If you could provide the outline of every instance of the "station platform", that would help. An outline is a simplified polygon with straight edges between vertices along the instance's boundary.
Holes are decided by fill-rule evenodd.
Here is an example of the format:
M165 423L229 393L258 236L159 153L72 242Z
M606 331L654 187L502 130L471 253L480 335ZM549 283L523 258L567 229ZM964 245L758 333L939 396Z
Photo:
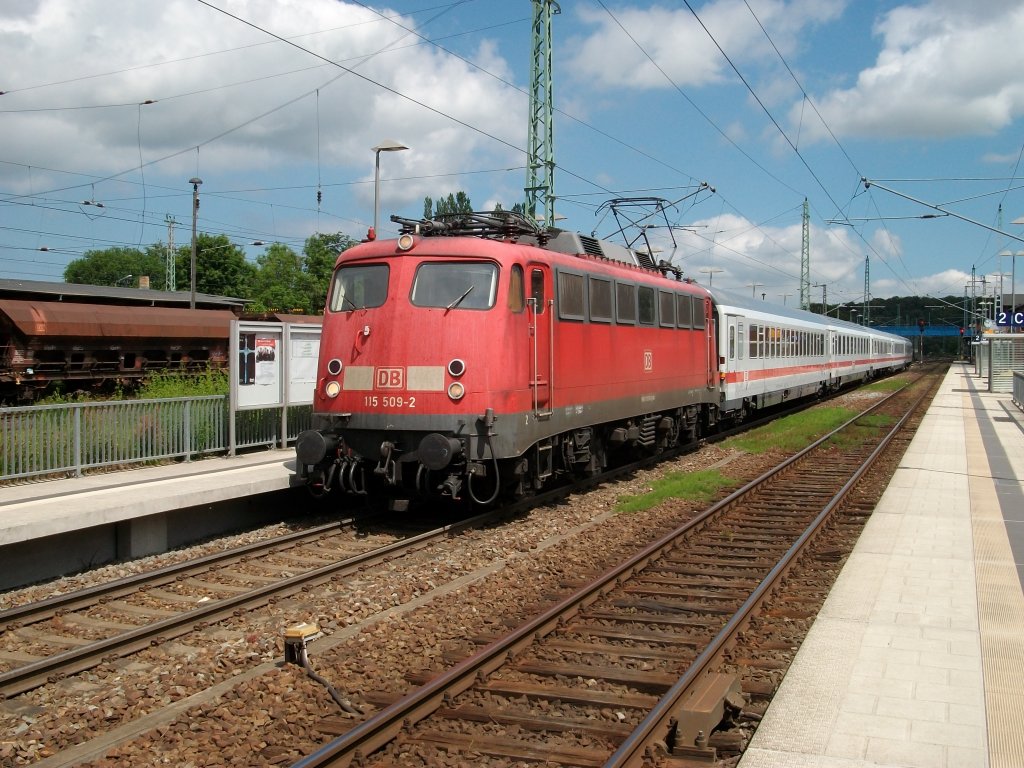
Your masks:
M234 456L220 456L128 470L0 487L0 584L0 590L69 573L94 564L153 554L250 523L261 514L252 507L261 495L289 489L293 484L295 461L294 448L257 451ZM215 504L222 506L214 521L205 511Z
M987 393L987 380L976 377L972 365L953 364L926 416L739 763L739 768L1005 768L1024 766L1024 415L1006 394Z

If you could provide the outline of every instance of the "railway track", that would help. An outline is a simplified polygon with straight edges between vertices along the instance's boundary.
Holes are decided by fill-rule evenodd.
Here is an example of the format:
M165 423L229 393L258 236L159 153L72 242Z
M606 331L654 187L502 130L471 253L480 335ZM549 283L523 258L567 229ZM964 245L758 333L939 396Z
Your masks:
M926 371L916 382L888 397L620 565L505 636L475 638L486 647L432 679L413 679L420 687L400 699L383 691L366 697L382 709L355 727L348 721L324 722L323 732L343 731L337 738L294 765L298 768L345 765L448 765L523 760L575 766L639 766L655 756L672 761L715 758L708 738L726 714L741 711L745 701L738 674L721 674L722 661L760 609L846 500L862 506L859 487L871 467L900 437L908 422L924 411L942 377Z
M442 537L520 514L533 506L552 503L562 497L629 474L654 463L698 448L694 443L673 451L649 457L587 479L415 535L383 534L368 538L357 533L371 518L348 518L90 587L0 612L0 701L165 641L329 580L338 578ZM716 441L778 417L774 414L709 437ZM787 412L802 410L810 404L799 404Z
M0 700L171 639L324 582L342 577L473 525L489 522L490 515L474 518L409 536L378 533L364 536L360 531L367 520L351 518L247 545L8 610L0 613L0 662L8 668L0 673Z

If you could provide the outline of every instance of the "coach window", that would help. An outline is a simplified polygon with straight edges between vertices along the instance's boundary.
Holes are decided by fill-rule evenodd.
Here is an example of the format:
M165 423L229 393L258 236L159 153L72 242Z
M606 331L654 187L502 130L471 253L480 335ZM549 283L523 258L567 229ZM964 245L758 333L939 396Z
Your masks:
M511 268L509 273L510 277L509 282L508 305L509 310L514 313L522 312L525 307L524 277L522 267L515 263Z
M536 314L544 314L545 308L544 272L538 268L531 271L530 297L535 303L535 310Z
M659 306L659 320L662 327L675 327L675 298L673 293L658 290Z
M330 306L331 311L351 311L383 305L387 297L389 266L383 265L372 265L343 266L334 273Z
M618 323L625 324L636 324L636 286L628 283L616 283L616 318Z
M612 280L590 276L589 281L589 298L590 320L594 322L604 322L609 323L613 320L612 307Z
M736 355L736 329L734 325L730 325L728 331L729 331L728 338L728 355L730 360L734 360Z
M639 321L641 325L654 325L656 320L656 302L655 298L656 292L653 287L640 285L638 288L638 299Z
M584 275L561 271L557 273L558 296L558 311L560 319L585 320Z
M691 297L687 295L677 294L676 297L677 319L677 327L687 329L692 327L692 306Z
M757 340L758 336L758 326L751 324L749 327L749 344L748 357L753 360L759 356L758 349L758 344Z

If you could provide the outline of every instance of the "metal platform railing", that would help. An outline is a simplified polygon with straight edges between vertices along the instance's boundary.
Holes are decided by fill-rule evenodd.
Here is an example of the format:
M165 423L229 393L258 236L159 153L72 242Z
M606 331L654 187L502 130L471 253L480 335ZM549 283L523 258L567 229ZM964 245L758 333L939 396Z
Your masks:
M288 406L283 429L281 407L230 412L227 396L217 396L49 405L0 408L0 481L59 475L81 476L86 470L152 463L175 459L189 460L198 455L232 452L237 449L285 445L310 424L311 414L310 406Z

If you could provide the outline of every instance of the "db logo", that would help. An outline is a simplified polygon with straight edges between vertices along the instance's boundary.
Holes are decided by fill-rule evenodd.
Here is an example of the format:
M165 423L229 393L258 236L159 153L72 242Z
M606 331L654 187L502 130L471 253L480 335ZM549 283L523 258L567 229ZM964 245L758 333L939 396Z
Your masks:
M650 350L644 350L643 355L643 363L644 371L653 371L653 352Z
M400 389L404 387L404 368L376 368L376 388L381 389Z

